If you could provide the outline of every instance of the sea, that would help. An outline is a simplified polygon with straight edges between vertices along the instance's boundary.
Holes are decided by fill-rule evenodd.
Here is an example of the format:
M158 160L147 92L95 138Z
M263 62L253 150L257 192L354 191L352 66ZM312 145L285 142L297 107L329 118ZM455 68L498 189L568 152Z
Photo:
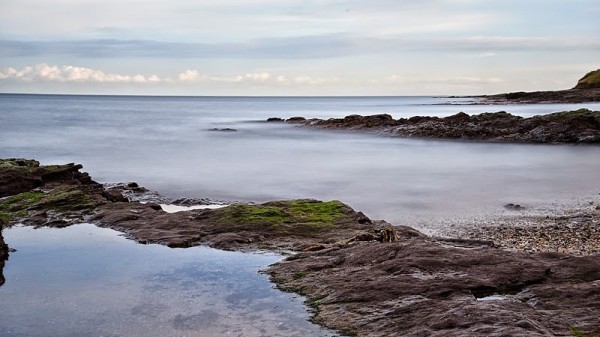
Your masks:
M405 138L350 132L318 130L291 124L266 122L269 117L335 118L353 114L389 114L396 118L418 116L448 116L462 111L471 114L506 111L523 117L582 108L600 110L600 104L484 105L478 98L420 97L199 97L93 96L0 94L0 158L35 158L43 164L81 163L96 181L106 183L134 181L171 198L209 198L216 201L262 202L282 199L305 198L342 201L373 219L383 219L395 225L409 225L429 234L444 235L458 226L512 211L503 207L508 203L520 204L528 209L557 206L586 200L600 193L600 150L599 146L509 144ZM141 245L123 237L122 233L81 223L64 229L15 226L2 230L6 241L13 251L3 271L7 281L0 289L0 336L180 336L274 336L289 337L338 335L310 322L310 310L303 305L304 298L276 290L260 270L284 258L276 254L228 252L202 247L175 249L157 245Z
M209 198L214 200L263 202L282 199L305 198L342 201L372 218L415 227L429 234L442 233L447 219L472 218L504 210L503 205L510 203L533 206L600 193L600 148L596 146L505 144L459 141L447 141L389 137L366 134L317 130L283 123L266 123L268 117L334 118L354 114L389 114L396 118L416 116L448 116L462 111L470 114L504 111L524 117L582 108L600 110L600 103L560 104L484 105L476 98L418 96L378 97L192 97L30 95L1 94L0 99L0 157L34 158L45 164L81 163L97 182L136 182L169 197ZM216 128L237 131L211 131Z

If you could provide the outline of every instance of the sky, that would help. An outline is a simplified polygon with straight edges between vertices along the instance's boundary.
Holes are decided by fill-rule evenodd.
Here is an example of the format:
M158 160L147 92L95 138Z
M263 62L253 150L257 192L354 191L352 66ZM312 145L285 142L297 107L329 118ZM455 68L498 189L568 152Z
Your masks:
M587 72L600 68L600 3L596 0L419 0L193 0L0 0L0 92L42 93L178 95L453 95L486 94L515 91L551 90L571 88Z

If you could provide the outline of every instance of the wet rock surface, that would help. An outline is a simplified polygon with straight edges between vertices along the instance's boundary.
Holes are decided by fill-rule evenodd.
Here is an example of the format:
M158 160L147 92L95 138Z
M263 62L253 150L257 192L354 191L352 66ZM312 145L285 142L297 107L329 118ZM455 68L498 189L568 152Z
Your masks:
M84 221L126 232L132 239L145 243L158 243L174 247L205 245L223 249L244 250L261 249L296 252L286 260L265 270L281 289L306 295L314 311L314 321L350 335L367 336L463 336L484 335L537 336L568 336L574 332L586 337L600 334L600 255L576 256L557 253L538 253L501 249L494 239L444 239L428 237L409 227L393 226L382 221L373 221L339 201L293 200L255 204L235 204L222 208L166 213L157 202L167 200L135 184L100 185L79 170L80 166L71 164L52 168L60 173L25 188L19 183L0 199L0 220L5 227L19 222L30 225L60 227ZM50 169L32 160L20 176L23 181L43 176L38 172ZM0 179L15 175L10 163L21 159L0 160ZM390 123L389 117L376 117L369 123ZM596 217L579 217L597 227ZM181 199L180 204L195 204L198 199ZM135 197L147 203L132 201ZM0 243L0 254L6 250Z
M270 267L267 272L280 289L304 294L315 311L314 320L329 327L360 336L474 336L483 335L506 336L570 336L569 328L584 332L600 332L598 313L600 306L600 264L598 256L576 257L552 253L534 254L501 250L477 241L437 240L398 228L399 243L360 243L354 246L321 252L304 253Z
M0 219L0 286L1 286L5 283L5 279L3 274L3 270L4 266L9 254L8 247L5 243L4 239L2 235L2 224Z
M332 244L338 241L348 239L357 234L374 230L372 222L360 212L356 212L346 205L338 201L323 202L309 199L305 200L278 201L255 205L237 204L218 209L204 209L173 213L163 212L156 204L120 203L98 207L96 214L89 218L90 222L127 233L136 240L145 243L159 243L174 247L189 247L199 245L207 245L215 248L249 250L253 249L302 250L314 244Z
M397 120L386 114L369 116L350 115L343 118L334 118L325 120L317 119L304 120L297 118L290 118L285 122L323 129L372 132L390 136L443 139L472 140L498 142L537 143L581 143L596 144L600 143L600 111L591 111L586 108L581 110L561 112L525 118L504 112L486 113L471 116L463 112L447 117L416 116L407 119L401 118Z
M0 197L4 197L28 191L43 186L52 186L53 184L84 185L88 185L92 188L99 188L98 184L92 181L88 174L83 172L78 172L83 166L73 164L40 166L39 161L23 159L13 158L11 159L2 159L0 162Z

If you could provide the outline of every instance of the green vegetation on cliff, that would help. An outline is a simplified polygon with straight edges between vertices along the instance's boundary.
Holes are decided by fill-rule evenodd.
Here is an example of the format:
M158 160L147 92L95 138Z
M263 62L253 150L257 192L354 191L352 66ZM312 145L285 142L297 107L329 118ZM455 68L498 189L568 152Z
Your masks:
M575 87L575 89L583 89L596 88L600 88L600 69L595 70L588 73L580 79Z

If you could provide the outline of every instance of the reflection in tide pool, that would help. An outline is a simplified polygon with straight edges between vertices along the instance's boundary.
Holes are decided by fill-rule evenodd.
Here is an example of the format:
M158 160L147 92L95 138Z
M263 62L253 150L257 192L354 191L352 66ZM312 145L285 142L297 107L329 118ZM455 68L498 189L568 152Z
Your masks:
M300 299L276 290L258 270L281 259L277 255L228 252L203 247L175 249L157 245L140 245L124 238L116 231L96 227L90 224L81 224L62 229L16 227L4 230L5 241L15 249L5 267L6 284L0 288L0 335L4 337L21 336L291 336L335 336L308 321L308 314Z

